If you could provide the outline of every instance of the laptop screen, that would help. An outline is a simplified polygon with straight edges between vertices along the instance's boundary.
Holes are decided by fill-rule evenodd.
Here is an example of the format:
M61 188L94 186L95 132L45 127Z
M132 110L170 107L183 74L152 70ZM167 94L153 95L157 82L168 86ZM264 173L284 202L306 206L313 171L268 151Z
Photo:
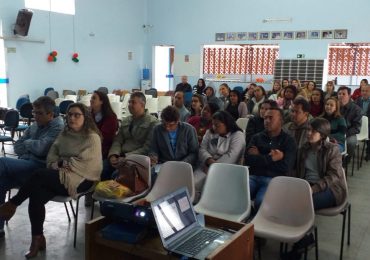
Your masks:
M175 238L177 234L182 233L186 228L191 226L197 222L195 217L195 213L189 200L189 198L186 187L181 189L153 202L152 205L152 210L156 220L158 228L162 238L163 242L166 242L172 238L176 239Z

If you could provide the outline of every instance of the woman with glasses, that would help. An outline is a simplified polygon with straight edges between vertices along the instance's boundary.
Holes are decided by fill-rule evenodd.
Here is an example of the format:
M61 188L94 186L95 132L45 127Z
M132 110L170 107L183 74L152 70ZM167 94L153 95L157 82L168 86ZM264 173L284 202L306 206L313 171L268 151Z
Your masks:
M27 199L29 199L29 216L31 224L32 240L29 250L25 256L30 259L38 255L38 251L45 250L46 246L46 242L43 233L43 225L45 218L45 209L44 205L55 196L68 196L75 197L79 193L84 192L91 188L95 182L99 180L102 167L101 140L98 130L86 106L80 103L73 103L68 108L65 128L58 137L50 149L47 158L47 168L36 170L29 179L9 201L0 206L0 219L8 220L14 215L16 208L20 205Z

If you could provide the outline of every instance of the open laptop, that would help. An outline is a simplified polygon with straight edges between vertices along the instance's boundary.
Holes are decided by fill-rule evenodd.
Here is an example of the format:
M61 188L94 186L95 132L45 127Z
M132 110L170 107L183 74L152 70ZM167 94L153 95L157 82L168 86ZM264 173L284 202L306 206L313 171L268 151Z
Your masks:
M189 199L187 188L182 188L151 203L152 210L164 248L172 252L196 259L204 259L219 246L227 240L229 240L232 234L226 231L206 228L202 226L196 216L192 205Z

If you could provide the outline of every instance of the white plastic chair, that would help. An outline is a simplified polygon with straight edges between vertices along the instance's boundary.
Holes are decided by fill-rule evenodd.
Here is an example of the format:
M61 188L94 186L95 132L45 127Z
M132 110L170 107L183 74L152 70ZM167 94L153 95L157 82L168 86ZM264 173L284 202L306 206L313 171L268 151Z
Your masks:
M259 210L253 220L251 221L254 225L255 236L262 238L273 239L286 244L297 242L310 232L314 226L314 220L315 216L313 204L311 188L308 182L305 180L297 178L283 176L279 176L273 178L270 182ZM316 243L316 260L318 257L318 248ZM315 227L315 240L317 243L317 231Z
M368 117L366 116L362 116L360 133L356 135L357 139L357 151L358 159L357 163L358 169L358 171L361 166L362 168L362 163L364 155L366 143L367 140L369 140L369 136ZM363 142L363 146L361 154L361 157L360 154L360 146L359 142Z
M343 216L342 227L341 241L340 256L340 260L342 260L343 256L344 234L345 236L346 218L348 214L348 220L347 225L348 223L347 238L347 245L350 245L351 221L351 204L349 201L349 195L348 188L346 180L346 178L344 178L346 191L345 195L345 199L342 204L334 207L323 209L316 211L316 215L327 216L336 216L340 214L344 215ZM345 175L345 171L343 168L343 172Z
M118 120L121 120L122 118L122 103L120 102L111 102L111 106L113 111L116 115Z
M120 102L120 96L119 96L115 94L109 94L107 95L110 102L110 103L115 102Z
M104 198L100 196L94 192L92 196L93 200L91 214L91 219L93 218L94 210L94 202L97 201L110 201L124 203L129 203L140 198L144 197L150 190L152 186L151 179L151 175L150 158L147 156L136 154L128 154L125 158L130 159L136 161L141 164L145 166L148 170L146 173L141 176L146 182L148 185L148 189L139 194L129 197L121 199L110 199Z
M162 111L165 107L173 105L172 104L172 97L170 96L158 96L158 111Z
M240 128L243 130L244 133L246 129L248 124L249 118L238 118L236 122L236 123L239 127Z
M146 108L150 114L157 114L158 112L158 98L151 98L146 100Z
M241 222L249 216L251 207L249 184L249 172L247 167L235 164L215 163L210 166L207 177L199 203L195 207L195 211L202 214L211 216L236 222Z
M90 100L81 100L77 103L81 103L88 107L90 107Z
M76 104L77 100L77 95L66 95L65 98L65 100L71 100L75 102Z
M129 100L131 95L130 93L126 93L124 96L124 98L122 102L122 108L127 109L128 103Z
M55 101L56 106L59 106L61 102L65 100L64 98L57 98L53 101Z
M193 172L192 167L189 163L178 161L166 161L161 167L156 180L152 189L148 195L144 198L147 202L151 202L183 187L187 187L189 192L191 202L193 202L195 196L195 192Z
M85 101L85 100L90 102L90 101L92 94L88 94L80 97L80 101Z

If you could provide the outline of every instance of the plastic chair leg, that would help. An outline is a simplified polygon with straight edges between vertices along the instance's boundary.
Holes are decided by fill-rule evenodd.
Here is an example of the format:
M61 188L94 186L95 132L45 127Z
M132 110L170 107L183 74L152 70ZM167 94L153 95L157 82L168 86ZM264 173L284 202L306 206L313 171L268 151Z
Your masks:
M78 215L79 205L79 201L81 197L78 197L76 203L76 212L74 226L74 248L76 248L76 241L77 231Z
M350 241L351 227L351 205L349 202L348 209L348 221L347 219L348 223L346 224L348 224L347 239L347 245L350 245Z
M64 201L64 204L66 212L68 219L69 222L71 222L71 220L68 208L66 203Z
M342 229L341 240L340 255L340 260L344 259L343 258L343 250L344 240L345 228L345 224L346 220L347 210L346 210L342 213L343 215Z
M96 200L95 201L93 197L92 199L92 206L91 211L90 220L92 220L94 215L95 204Z
M318 255L318 235L317 228L315 225L314 229L315 243L315 254L316 260L318 260L319 256Z

